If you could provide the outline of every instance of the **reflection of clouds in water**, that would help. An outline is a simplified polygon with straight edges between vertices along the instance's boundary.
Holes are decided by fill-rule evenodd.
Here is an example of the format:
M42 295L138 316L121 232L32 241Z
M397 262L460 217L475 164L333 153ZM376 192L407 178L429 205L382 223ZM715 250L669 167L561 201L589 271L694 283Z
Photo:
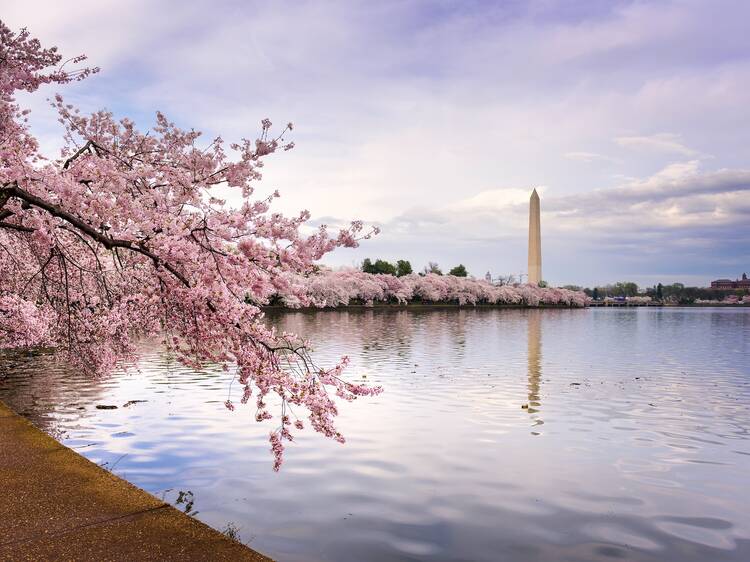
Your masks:
M340 405L339 427L348 440L344 447L305 430L290 444L282 473L272 473L267 425L253 421L254 403L230 412L223 405L232 374L208 368L201 373L181 366L156 349L145 350L139 372L97 380L77 378L76 374L33 377L22 391L0 382L0 397L48 394L49 404L59 399L56 424L70 435L66 442L95 462L109 462L117 473L157 495L168 490L167 501L176 502L180 491L194 493L200 519L222 530L230 520L257 537L252 546L283 560L405 559L417 551L433 553L435 558L488 560L595 559L618 555L637 561L676 560L749 559L743 546L750 537L746 480L750 464L747 369L750 311L681 309L506 310L502 309L341 310L312 313L268 314L276 326L311 339L317 364L328 366L347 353L353 360L346 377L384 385L384 395ZM92 402L119 405L117 410L94 410ZM79 400L88 406L85 411L74 410ZM126 401L148 399L125 408ZM38 400L27 408L46 407Z

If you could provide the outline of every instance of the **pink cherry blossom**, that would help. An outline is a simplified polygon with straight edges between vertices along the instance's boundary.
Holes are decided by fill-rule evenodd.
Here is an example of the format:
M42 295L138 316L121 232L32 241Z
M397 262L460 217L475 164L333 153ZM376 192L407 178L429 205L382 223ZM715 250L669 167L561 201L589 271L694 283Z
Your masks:
M55 48L46 49L25 30L15 34L0 21L0 347L54 346L58 355L91 374L105 373L133 356L137 339L159 334L176 357L190 367L213 362L236 370L243 389L242 403L256 396L258 421L274 418L264 403L269 394L277 395L283 413L290 404L307 411L312 428L341 442L343 438L333 425L337 412L333 394L347 400L380 392L378 388L348 384L341 378L345 361L326 369L315 364L303 342L293 334L278 333L264 324L260 306L279 293L300 303L309 299L306 285L297 281L313 274L315 262L337 247L353 247L376 232L357 222L335 234L322 227L307 237L300 230L310 216L306 210L291 218L270 210L277 193L262 199L251 198L265 158L280 149L292 148L285 137L292 129L291 123L274 135L271 121L263 119L258 138L227 143L220 137L205 140L198 131L180 128L159 112L152 130L143 130L128 118L117 119L107 110L84 115L57 94L52 102L63 128L64 147L59 159L45 159L14 96L20 91L33 92L42 84L63 84L86 77L98 69L61 67L62 58ZM292 439L287 423L271 439L276 470L281 466L282 439ZM244 200L240 206L227 206L216 191L232 189ZM74 67L85 59L77 56L68 63Z
M543 288L533 285L497 286L485 280L429 273L425 275L412 274L400 277L384 274L370 274L357 269L346 268L337 271L323 270L311 275L285 274L284 282L279 284L276 297L289 308L309 307L322 308L361 304L372 306L377 303L403 304L413 302L470 305L489 304L498 305L522 305L534 307L544 305L583 307L586 303L585 293L559 288Z

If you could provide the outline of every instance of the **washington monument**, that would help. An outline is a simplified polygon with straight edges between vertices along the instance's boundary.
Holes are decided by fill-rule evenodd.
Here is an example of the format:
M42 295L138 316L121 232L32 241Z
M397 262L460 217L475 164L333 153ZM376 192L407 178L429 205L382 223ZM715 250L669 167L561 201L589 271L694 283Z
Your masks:
M540 223L540 200L535 188L530 196L529 219L528 254L528 283L538 285L542 278L541 242Z

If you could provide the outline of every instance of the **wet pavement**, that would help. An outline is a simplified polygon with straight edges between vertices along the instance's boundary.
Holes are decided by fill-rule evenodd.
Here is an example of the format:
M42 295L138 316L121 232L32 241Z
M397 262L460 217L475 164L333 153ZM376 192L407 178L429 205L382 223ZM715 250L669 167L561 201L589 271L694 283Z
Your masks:
M13 412L0 402L0 540L0 560L234 560L263 561L269 559L238 543L121 479L65 447Z

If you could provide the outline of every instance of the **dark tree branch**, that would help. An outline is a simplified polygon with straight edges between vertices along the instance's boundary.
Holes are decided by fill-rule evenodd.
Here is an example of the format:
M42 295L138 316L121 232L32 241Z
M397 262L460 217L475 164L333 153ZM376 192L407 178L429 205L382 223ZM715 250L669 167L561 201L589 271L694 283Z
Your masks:
M67 170L73 162L85 153L93 151L98 156L100 151L106 152L104 149L89 139L85 144L64 162L63 167L64 170Z
M34 229L20 225L9 223L4 221L0 221L0 228L16 230L29 233L34 232Z
M52 215L67 222L96 241L102 244L105 248L110 249L121 247L143 255L151 259L156 267L162 266L187 287L191 286L186 277L171 264L163 260L146 247L144 243L139 243L128 240L112 238L98 230L86 222L56 205L50 203L14 185L4 188L3 192L11 197L16 197L29 205L46 211Z

